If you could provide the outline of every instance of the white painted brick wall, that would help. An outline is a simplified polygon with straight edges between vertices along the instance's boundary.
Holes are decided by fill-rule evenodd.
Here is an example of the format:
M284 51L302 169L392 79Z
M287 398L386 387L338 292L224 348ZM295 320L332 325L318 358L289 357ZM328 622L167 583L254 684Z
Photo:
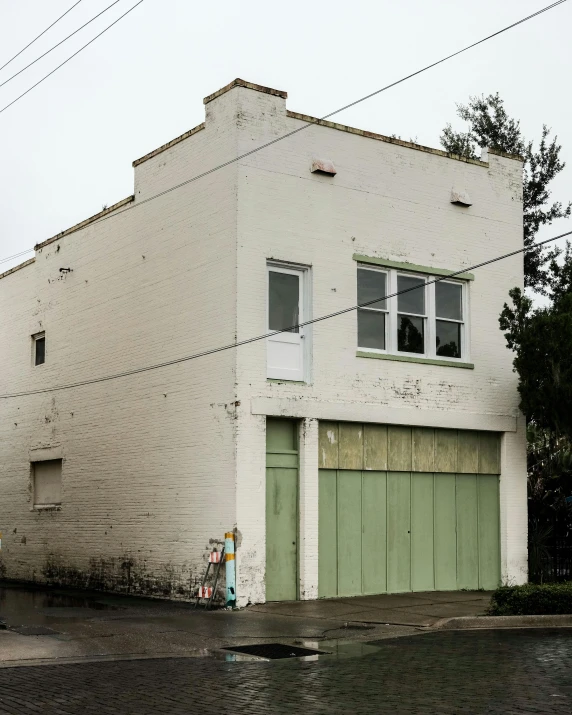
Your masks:
M518 401L515 376L497 320L509 288L523 283L521 256L478 270L470 290L472 370L356 358L356 317L351 313L316 325L309 336L313 341L312 384L304 385L269 383L266 379L266 347L263 341L206 358L87 387L0 402L0 530L4 533L1 566L9 577L44 579L48 563L60 580L102 579L108 587L125 588L127 570L134 589L188 595L188 583L199 575L210 540L237 526L238 604L265 600L265 412L301 417L301 598L317 595L317 418L368 420L381 412L387 421L442 425L457 421L468 428L485 429L501 424L514 429ZM74 233L38 251L36 263L0 280L0 310L6 318L0 327L0 393L49 387L149 365L263 333L266 329L266 260L271 258L311 265L314 317L356 304L356 253L456 270L522 246L521 168L518 162L492 155L487 168L325 127L312 127L218 172L114 218ZM136 167L135 200L140 201L302 125L300 120L287 116L283 98L236 87L206 105L206 128ZM526 477L524 428L504 435L501 485L502 577L520 582L526 578ZM30 512L29 463L32 455L64 456L62 511L43 513ZM48 362L32 369L30 334L46 329ZM332 178L309 173L312 157L333 159L339 174ZM468 190L474 205L466 209L448 203L452 186ZM73 273L60 277L61 266L73 268Z
M0 529L3 533L1 557L2 571L11 578L44 580L47 574L64 583L99 585L125 590L130 579L132 591L188 597L192 586L202 576L210 539L221 539L235 525L235 357L227 352L95 385L0 402ZM75 382L158 363L235 341L236 326L236 167L231 168L65 237L37 252L36 263L1 280L0 394ZM231 117L222 117L188 141L147 161L136 169L137 200L152 195L235 153L236 135ZM31 510L29 459L51 455L55 449L64 457L62 511L37 513ZM31 334L46 330L47 360L43 366L31 367ZM70 266L74 271L62 277L58 268Z
M522 246L521 164L512 160L490 154L488 168L329 128L315 125L240 162L238 180L238 340L266 331L267 259L272 258L311 266L314 318L357 303L355 253L453 270L459 270ZM499 423L514 429L518 412L517 378L512 369L512 356L498 327L498 317L510 288L523 283L523 261L520 255L478 270L470 287L471 357L476 369L470 370L356 358L357 336L355 312L314 325L310 333L313 344L312 385L266 382L266 345L260 341L237 351L238 398L243 406L258 398L280 398L268 404L268 414L314 418L318 411L332 419L370 420L374 409L383 409L387 421L402 422L405 412L412 423L454 426L460 421L466 428L489 429ZM526 577L526 476L524 431L520 429L505 435L501 482L503 579L521 583ZM240 106L239 149L241 153L303 125L300 120L286 116L284 99L245 89L234 89ZM317 525L302 514L317 513L317 470L314 465L301 475L301 592L315 595L317 576L309 552ZM247 500L236 516L250 553L257 553L259 580L264 576L264 500ZM239 449L244 455L261 448L260 420L241 409L239 416L239 440L250 440ZM310 173L311 158L332 159L338 172L334 178ZM239 581L238 593L245 601L258 599L264 584ZM474 204L468 208L449 204L452 186L468 190ZM263 485L263 461L256 474L249 463L248 480Z

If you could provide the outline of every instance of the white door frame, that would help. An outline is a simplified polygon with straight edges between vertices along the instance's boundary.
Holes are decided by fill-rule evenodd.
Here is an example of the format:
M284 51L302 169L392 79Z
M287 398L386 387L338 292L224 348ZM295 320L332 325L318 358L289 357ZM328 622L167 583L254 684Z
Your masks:
M277 332L274 336L267 338L267 377L271 379L281 379L293 381L308 381L308 347L307 340L308 332L306 328L301 326L298 333L284 332ZM269 322L269 276L271 272L281 273L298 276L299 280L298 315L298 323L302 323L308 319L309 311L307 296L307 284L308 268L301 266L276 262L267 262L267 269L266 329L270 331ZM297 346L299 353L299 365L297 369L276 366L270 367L268 363L271 346L276 344L287 346Z

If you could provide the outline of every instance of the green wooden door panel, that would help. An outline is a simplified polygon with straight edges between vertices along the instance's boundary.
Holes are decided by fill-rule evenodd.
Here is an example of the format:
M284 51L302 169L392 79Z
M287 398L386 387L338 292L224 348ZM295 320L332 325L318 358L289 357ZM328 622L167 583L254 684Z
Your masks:
M362 568L361 564L362 548L362 516L361 471L340 470L337 474L337 545L338 567L338 596L345 596L357 595L361 593L362 585Z
M478 473L478 459L479 433L474 431L468 431L462 430L458 432L458 465L457 472L473 474Z
M319 541L318 552L319 556L318 567L318 594L319 598L334 597L338 595L337 588L338 573L337 568L337 472L333 470L319 470Z
M363 470L363 425L358 423L347 423L341 422L339 425L339 459L338 468L346 470Z
M458 438L456 430L442 429L435 429L435 472L444 473L457 473L457 440Z
M478 546L478 508L477 475L456 475L456 512L457 534L457 589L475 589L479 587L478 571L479 567Z
M500 548L499 499L499 478L495 475L481 475L477 478L478 488L478 532L479 554L479 588L492 591L498 587L500 580Z
M456 477L452 474L434 474L434 556L435 590L455 590L457 586L457 559L456 536Z
M275 453L267 452L266 459L266 464L267 468L281 467L297 469L299 458L297 452L287 453Z
M388 426L388 469L392 471L403 471L407 472L411 471L412 459L412 430L410 427L396 426Z
M410 473L394 472L388 472L387 477L387 542L388 546L387 557L387 588L390 593L402 592L411 590L410 529Z
M267 418L266 429L266 451L271 452L294 451L298 451L297 438L297 424L295 420Z
M387 425L364 424L364 470L376 470L387 471Z
M479 474L500 474L500 436L496 433L491 433L481 432L479 435Z
M362 593L367 594L375 594L387 592L387 547L386 534L387 528L386 511L387 476L385 472L366 471L362 475Z
M319 421L319 467L326 469L338 469L338 464L339 427L337 422L333 422Z
M411 479L411 591L430 591L435 589L434 568L434 479L433 473L412 473Z
M426 428L413 428L412 437L412 470L418 472L432 473L434 470L434 430Z
M297 515L298 493L298 469L280 468L267 468L266 474L266 597L268 601L283 600L296 600L297 596Z

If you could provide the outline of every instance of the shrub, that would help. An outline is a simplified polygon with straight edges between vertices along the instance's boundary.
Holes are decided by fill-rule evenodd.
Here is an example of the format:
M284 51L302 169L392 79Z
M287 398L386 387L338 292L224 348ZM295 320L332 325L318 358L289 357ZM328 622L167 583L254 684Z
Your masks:
M510 615L547 615L572 614L572 581L560 583L536 584L528 584L521 586L506 586L498 588L492 595L491 604L488 610L488 614L497 616Z

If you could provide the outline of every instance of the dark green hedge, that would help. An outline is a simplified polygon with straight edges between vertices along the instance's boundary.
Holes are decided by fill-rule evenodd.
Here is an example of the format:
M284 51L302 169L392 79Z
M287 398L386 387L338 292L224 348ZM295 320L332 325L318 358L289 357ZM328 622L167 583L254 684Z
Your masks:
M572 614L572 581L562 583L536 584L529 584L521 586L501 587L493 593L488 613L492 615L545 615Z

